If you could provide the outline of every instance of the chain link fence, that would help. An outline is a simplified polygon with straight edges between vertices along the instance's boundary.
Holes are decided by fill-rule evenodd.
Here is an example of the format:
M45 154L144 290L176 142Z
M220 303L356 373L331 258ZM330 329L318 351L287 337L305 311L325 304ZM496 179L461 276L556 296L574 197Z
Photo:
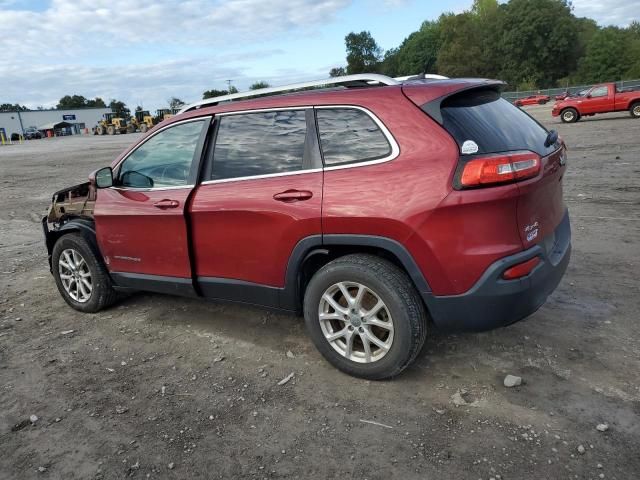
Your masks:
M568 90L572 95L583 90L591 88L594 84L583 85L555 88L524 91L517 91L503 92L502 97L510 101L529 96L539 94L549 95L553 101L555 95L559 95L564 93ZM619 88L640 87L640 79L636 80L627 80L614 82Z

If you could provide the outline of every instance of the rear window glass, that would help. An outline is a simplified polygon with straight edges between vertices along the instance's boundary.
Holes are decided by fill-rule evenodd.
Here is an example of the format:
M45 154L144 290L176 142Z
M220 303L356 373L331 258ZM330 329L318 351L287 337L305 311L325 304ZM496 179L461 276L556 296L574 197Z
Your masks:
M474 90L455 95L444 100L441 105L441 112L444 127L456 140L463 154L481 154L520 150L531 150L543 156L550 154L555 150L554 146L547 147L543 146L549 132L527 114L500 97L499 93L494 90Z
M316 114L320 140L325 165L329 166L341 164L374 160L383 158L391 154L391 147L385 135L371 117L366 113L360 110L352 108L332 108L328 109L317 109Z

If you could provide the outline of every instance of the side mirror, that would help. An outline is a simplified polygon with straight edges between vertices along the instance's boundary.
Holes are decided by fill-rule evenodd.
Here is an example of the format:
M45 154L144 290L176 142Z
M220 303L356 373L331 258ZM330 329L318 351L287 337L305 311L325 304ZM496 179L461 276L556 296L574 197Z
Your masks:
M94 175L95 177L95 184L97 188L110 188L113 184L113 173L111 167L105 167L96 171Z
M589 92L586 96L586 98L592 98L592 96Z
M121 177L121 182L122 186L136 188L152 188L154 185L153 179L139 172L135 171L128 171L123 173Z

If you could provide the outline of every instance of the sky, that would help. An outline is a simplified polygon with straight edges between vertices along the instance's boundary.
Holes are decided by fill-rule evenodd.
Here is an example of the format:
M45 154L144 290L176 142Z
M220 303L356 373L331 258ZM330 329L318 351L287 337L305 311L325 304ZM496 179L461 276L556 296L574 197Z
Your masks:
M54 106L62 96L77 94L85 97L123 100L132 110L138 104L149 110L166 107L169 98L175 96L187 102L199 100L204 90L225 88L229 79L241 91L261 79L273 85L325 78L332 67L345 65L344 36L352 31L369 30L383 50L396 47L425 20L433 20L446 11L459 13L471 7L471 0L147 0L0 0L0 103L19 103L30 108ZM640 0L573 0L574 14L594 18L599 24L624 26L640 18Z

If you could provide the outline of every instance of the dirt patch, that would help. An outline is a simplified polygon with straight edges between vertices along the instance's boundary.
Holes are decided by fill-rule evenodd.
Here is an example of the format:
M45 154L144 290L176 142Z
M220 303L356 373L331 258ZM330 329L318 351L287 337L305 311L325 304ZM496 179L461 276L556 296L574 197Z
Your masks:
M0 183L7 207L0 210L0 441L0 477L10 479L47 478L334 478L589 478L630 479L640 471L640 345L638 262L640 254L640 217L638 213L640 122L619 113L566 125L551 118L549 105L527 110L545 124L557 129L570 147L565 194L572 218L573 256L566 277L549 301L531 318L507 328L483 334L447 335L432 332L416 364L392 382L366 382L343 375L324 362L305 334L301 319L253 309L150 294L135 295L107 311L87 316L71 310L60 297L49 274L39 221L54 191L84 181L89 172L113 160L137 135L59 138L0 148ZM523 377L522 385L511 388L502 386L506 373ZM595 428L602 422L610 427L603 433ZM292 373L293 377L283 385L277 384Z

